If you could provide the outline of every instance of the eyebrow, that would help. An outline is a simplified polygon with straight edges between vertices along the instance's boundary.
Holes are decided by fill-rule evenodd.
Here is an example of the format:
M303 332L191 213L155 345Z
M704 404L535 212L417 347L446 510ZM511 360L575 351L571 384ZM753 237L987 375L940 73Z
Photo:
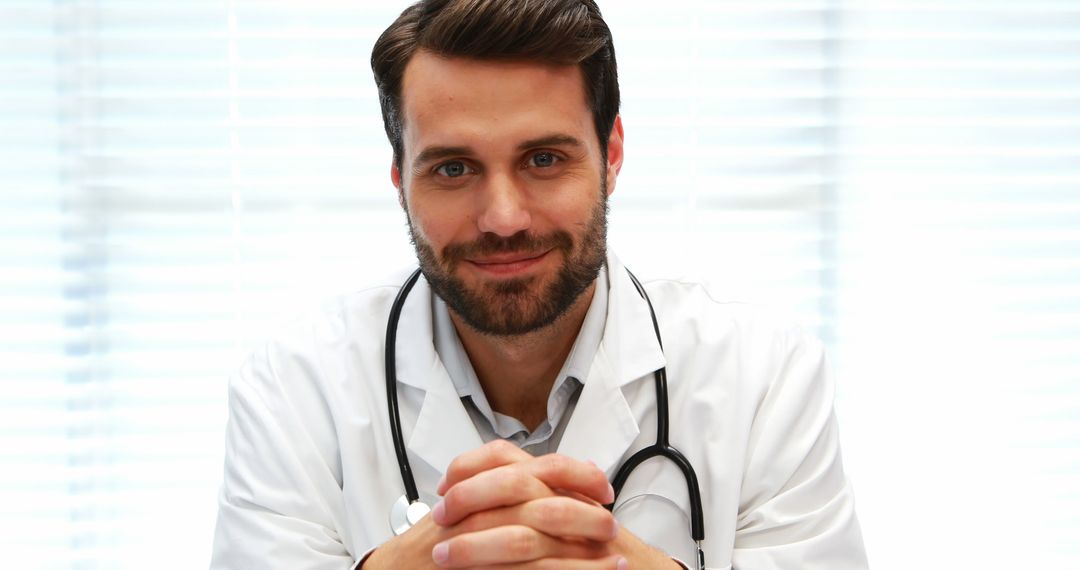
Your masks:
M579 147L584 146L582 142L576 138L568 135L560 134L555 134L529 140L518 145L517 150L522 151L537 147L552 146L570 146Z
M432 146L425 149L418 154L414 160L415 167L420 168L429 163L445 158L460 156L470 156L474 153L471 147L463 146ZM554 134L524 141L517 146L518 152L538 147L551 146L564 146L583 147L584 143L575 137L563 134Z
M431 162L454 156L470 155L474 153L470 147L435 146L426 148L418 154L414 160L415 167L421 167Z

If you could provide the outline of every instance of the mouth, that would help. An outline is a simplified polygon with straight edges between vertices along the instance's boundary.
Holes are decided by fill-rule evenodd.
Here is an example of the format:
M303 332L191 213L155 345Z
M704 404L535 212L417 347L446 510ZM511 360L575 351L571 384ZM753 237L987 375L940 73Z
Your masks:
M524 272L541 262L552 250L546 250L540 253L530 252L519 252L487 256L479 258L466 259L466 261L483 272L500 276L513 276Z

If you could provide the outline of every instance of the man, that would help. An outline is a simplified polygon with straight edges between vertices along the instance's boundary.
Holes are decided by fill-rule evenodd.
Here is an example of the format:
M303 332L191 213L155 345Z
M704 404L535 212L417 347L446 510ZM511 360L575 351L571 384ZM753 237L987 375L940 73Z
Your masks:
M865 569L866 563L849 487L842 470L829 386L822 375L821 347L796 331L771 324L743 306L716 302L698 284L650 280L639 293L629 273L606 249L606 205L623 163L623 135L612 37L592 0L431 0L409 7L379 39L371 57L393 155L391 177L406 215L423 276L401 303L391 370L386 367L386 326L404 275L347 297L323 314L279 336L251 359L231 385L227 460L214 553L213 568L639 568L676 568L697 562L687 482L676 463L655 457L639 465L616 496L609 480L630 456L654 443L662 397L670 407L670 439L697 472L704 512L704 550L711 568ZM395 391L408 461L420 494L436 501L430 514L392 532L391 513L404 488L383 386L386 373L396 374ZM660 368L671 374L666 399L652 379Z

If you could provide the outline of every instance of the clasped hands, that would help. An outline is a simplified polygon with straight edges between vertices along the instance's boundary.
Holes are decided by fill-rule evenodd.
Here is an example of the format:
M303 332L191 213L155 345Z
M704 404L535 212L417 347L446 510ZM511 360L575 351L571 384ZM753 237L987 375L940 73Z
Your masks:
M497 440L457 457L450 465L436 492L444 498L432 508L432 512L409 530L378 547L361 566L364 570L387 568L492 568L583 570L609 570L679 568L679 564L622 529L604 505L614 501L614 492L604 473L593 464L555 454L534 457L505 441Z

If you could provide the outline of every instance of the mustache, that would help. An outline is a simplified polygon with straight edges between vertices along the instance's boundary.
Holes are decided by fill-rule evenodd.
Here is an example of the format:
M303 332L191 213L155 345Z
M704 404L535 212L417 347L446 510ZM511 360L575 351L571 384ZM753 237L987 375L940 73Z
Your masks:
M509 237L502 237L493 233L482 234L480 238L474 241L465 243L452 243L445 246L442 251L442 258L452 271L462 261L468 258L479 257L492 254L513 253L534 253L538 254L548 250L560 250L569 253L573 246L573 238L567 231L559 230L549 234L539 235L531 234L524 231L515 234Z

